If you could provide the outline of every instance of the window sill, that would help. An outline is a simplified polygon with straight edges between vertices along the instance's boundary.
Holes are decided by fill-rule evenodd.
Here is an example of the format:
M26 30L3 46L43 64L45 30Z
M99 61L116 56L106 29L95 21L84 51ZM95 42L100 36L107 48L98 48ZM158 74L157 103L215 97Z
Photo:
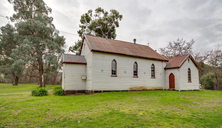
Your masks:
M151 77L151 79L157 79L155 77Z
M133 76L133 78L138 78L138 76Z
M117 77L117 75L111 75L111 77Z
M188 81L188 83L192 83L192 81Z

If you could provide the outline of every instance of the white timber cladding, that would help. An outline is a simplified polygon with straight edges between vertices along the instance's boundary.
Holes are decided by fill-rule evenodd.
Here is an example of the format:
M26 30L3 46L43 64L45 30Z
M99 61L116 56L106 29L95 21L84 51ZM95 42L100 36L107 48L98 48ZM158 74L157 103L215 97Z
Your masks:
M86 40L84 40L82 48L81 55L85 56L86 62L87 62L86 69L87 80L86 81L86 88L84 89L89 90L93 90L91 89L92 87L92 53L89 48L87 42L86 44Z
M97 52L93 52L92 59L95 61L92 61L92 79L91 77L92 83L91 90L130 90L130 88L134 87L143 86L147 87L149 89L163 89L164 85L164 69L165 65L166 64L161 61L147 59L118 55L102 53ZM117 77L111 77L111 63L113 59L115 59L117 63ZM134 62L137 62L138 66L138 78L133 78L133 66ZM155 79L151 78L151 65L154 64L155 66ZM88 61L87 64L88 66Z
M86 86L86 80L80 79L83 78L81 77L86 75L86 65L78 64L63 64L63 74L62 89L67 90L85 90Z
M62 70L62 89L66 88L65 87L65 83L64 81L65 75L65 67L63 63Z
M165 84L164 89L169 89L169 77L172 72L174 74L175 82L175 90L179 90L179 85L180 87L179 80L179 69L169 69L165 70Z
M180 81L179 81L181 85L180 88L180 90L197 90L201 89L199 87L199 73L198 69L195 65L191 59L190 59L189 63L188 60L186 60L180 69ZM191 82L188 82L188 68L190 68L191 72Z
M175 90L199 90L199 73L198 69L195 65L192 60L190 60L189 63L187 59L182 66L180 68L176 69L169 69L165 70L165 82L166 80L165 86L166 84L165 89L169 89L169 76L172 72L174 74L175 78ZM191 72L191 82L188 82L188 68L190 68Z

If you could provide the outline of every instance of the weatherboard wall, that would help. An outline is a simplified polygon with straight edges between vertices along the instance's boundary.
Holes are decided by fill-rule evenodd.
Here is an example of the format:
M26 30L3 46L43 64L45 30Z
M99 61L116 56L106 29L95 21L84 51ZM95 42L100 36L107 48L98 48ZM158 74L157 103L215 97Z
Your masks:
M188 60L186 60L180 69L180 85L181 83L180 89L183 90L199 90L199 73L198 69L195 65L191 59L188 63ZM190 68L191 72L191 82L188 82L188 68Z
M86 86L85 90L93 90L91 89L92 87L92 52L91 52L87 43L86 40L84 40L82 48L81 55L84 55L87 63L86 68L86 76L87 74Z
M86 80L82 79L82 76L86 76L86 65L80 64L63 64L63 76L62 87L65 91L70 90L85 90L86 86Z
M164 69L165 65L166 64L161 61L131 57L119 55L109 54L105 53L93 52L92 71L92 90L130 90L130 88L135 87L144 86L148 88L149 89L163 89L164 83ZM111 63L113 59L115 59L117 63L117 77L111 77ZM138 78L133 78L133 66L134 62L137 62L138 66ZM155 78L151 78L151 65L154 64L155 66Z

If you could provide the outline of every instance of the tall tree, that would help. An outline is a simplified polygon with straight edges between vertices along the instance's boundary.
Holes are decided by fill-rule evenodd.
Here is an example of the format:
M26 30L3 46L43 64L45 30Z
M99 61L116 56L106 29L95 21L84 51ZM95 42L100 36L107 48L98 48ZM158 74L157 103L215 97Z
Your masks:
M53 18L47 15L53 10L47 6L43 0L8 0L13 6L16 13L10 18L12 22L16 22L15 26L17 27L17 31L20 35L19 40L21 40L21 44L13 50L12 55L15 59L19 55L23 55L22 60L27 63L34 66L38 69L39 75L39 79L40 87L44 87L45 85L43 81L43 76L50 72L54 70L58 67L57 55L64 52L64 48L65 40L63 36L59 36L59 31L55 27L53 23L52 25Z
M214 89L217 90L221 90L222 88L222 50L219 48L215 48L217 49L214 49L210 51L207 52L205 56L207 56L207 64L210 66L208 66L210 70L214 75L214 77L212 77L212 78L214 85Z
M121 21L123 17L117 10L113 9L110 10L110 13L100 7L99 7L95 10L94 14L92 10L88 10L88 12L82 15L80 21L80 26L79 24L80 30L77 31L79 35L80 39L81 38L83 33L96 36L105 37L106 33L109 39L115 39L116 37L116 28L119 27L119 21ZM81 43L81 40L78 40L73 46L69 47L69 51L76 52L78 49Z
M193 54L192 49L192 45L193 45L195 41L193 39L189 42L185 41L187 40L179 39L175 40L177 41L169 42L169 43L166 47L162 48L159 49L159 52L169 58L170 58L183 55L188 54Z
M0 71L5 75L7 75L12 74L13 78L13 85L18 85L18 83L19 77L23 75L23 71L25 67L24 64L22 60L18 58L18 59L11 57L12 50L19 46L19 42L18 35L16 32L16 28L9 24L7 24L7 25L0 28L1 32L0 37L0 50L1 60ZM16 55L19 56L21 55Z

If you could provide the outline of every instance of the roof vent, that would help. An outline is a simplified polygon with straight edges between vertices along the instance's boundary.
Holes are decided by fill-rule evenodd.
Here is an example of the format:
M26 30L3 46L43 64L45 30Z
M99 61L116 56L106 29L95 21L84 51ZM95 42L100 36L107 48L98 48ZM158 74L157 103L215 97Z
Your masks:
M135 38L133 39L135 46L136 44L136 39Z

